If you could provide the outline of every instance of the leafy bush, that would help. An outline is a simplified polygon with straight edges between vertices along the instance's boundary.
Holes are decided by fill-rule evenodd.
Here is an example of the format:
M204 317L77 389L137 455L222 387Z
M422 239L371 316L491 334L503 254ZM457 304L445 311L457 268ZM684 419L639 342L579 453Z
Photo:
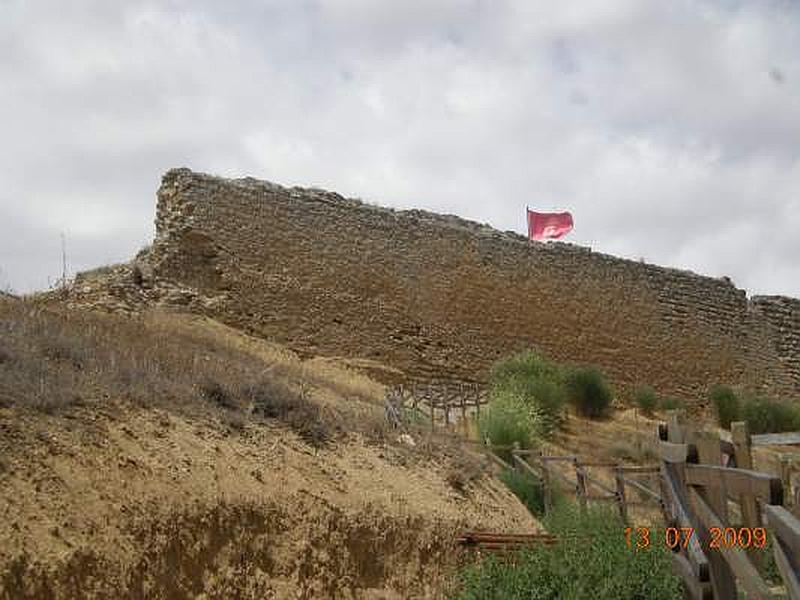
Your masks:
M517 441L521 448L530 448L538 438L541 430L537 416L525 402L517 396L507 394L501 397L496 397L491 400L487 410L482 414L478 422L479 431L482 439L488 439L491 444L497 446L511 446ZM510 459L510 450L498 453L505 458Z
M685 408L685 403L681 399L673 397L668 396L660 397L659 404L659 408L663 411L681 409Z
M739 400L732 388L722 385L717 385L712 388L709 393L709 398L715 409L719 426L729 430L732 421L736 421L740 419L741 408Z
M754 397L744 400L741 411L742 419L747 422L750 432L754 434L775 433L800 430L800 408L791 404L760 397Z
M628 548L624 540L624 526L614 512L607 507L590 507L583 512L572 504L562 503L544 520L547 530L565 539L552 546L535 545L519 553L514 562L491 557L465 569L460 574L454 598L461 600L519 600L532 598L571 599L597 598L632 599L645 598L658 600L683 598L680 581L672 572L670 552L664 544L654 544L638 552ZM651 538L658 539L657 531L652 531Z
M493 369L491 379L491 395L494 400L514 396L524 402L535 415L540 434L547 435L560 425L563 420L566 395L563 383L563 371L560 366L531 352L524 352L508 359L498 362Z
M589 418L597 418L605 415L612 401L612 392L602 373L594 367L581 367L570 371L565 382L569 401L575 408L578 413Z
M508 389L508 387L515 388L518 383L533 380L544 380L554 382L562 382L564 373L562 367L530 351L525 351L495 364L492 371L491 378L492 387Z
M636 389L634 393L634 401L644 415L651 416L658 405L659 398L654 388L649 386L645 386Z
M544 515L544 496L541 481L531 475L520 473L514 470L505 470L499 474L500 480L504 482L508 488L512 491L534 516L538 517Z

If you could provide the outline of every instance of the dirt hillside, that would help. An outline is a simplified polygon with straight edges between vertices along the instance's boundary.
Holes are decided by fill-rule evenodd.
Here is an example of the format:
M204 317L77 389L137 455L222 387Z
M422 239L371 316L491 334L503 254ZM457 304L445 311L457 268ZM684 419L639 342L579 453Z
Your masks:
M442 596L461 557L454 549L454 538L464 527L516 532L536 530L538 525L477 457L451 440L410 430L413 447L402 441L383 419L383 388L364 375L330 361L302 361L288 351L204 319L153 312L136 319L43 309L30 303L2 299L0 311L0 598L433 598Z

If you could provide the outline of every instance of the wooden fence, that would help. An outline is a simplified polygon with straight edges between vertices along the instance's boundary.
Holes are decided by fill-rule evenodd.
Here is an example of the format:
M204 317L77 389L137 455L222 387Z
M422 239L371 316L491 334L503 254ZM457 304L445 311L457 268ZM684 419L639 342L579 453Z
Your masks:
M432 430L442 426L448 430L453 429L457 421L466 432L468 428L469 417L480 417L481 407L489 403L486 387L471 382L451 381L429 381L398 385L388 390L386 397L387 417L397 427L410 422L423 420L429 424Z
M590 502L614 502L624 522L630 522L629 508L648 504L659 508L665 522L663 543L672 549L673 567L683 581L688 598L734 600L740 589L749 598L787 597L800 600L800 519L786 508L791 502L788 471L773 475L753 470L753 445L797 444L798 433L750 436L744 423L732 423L730 439L721 439L716 432L698 431L686 425L684 410L668 411L668 421L658 426L660 464L648 466L629 466L603 461L584 461L575 456L550 456L517 447L483 446L491 460L502 467L528 473L542 481L545 511L552 509L555 486L565 484L583 507ZM479 416L488 399L485 390L476 384L460 382L428 382L394 387L387 395L387 415L397 426L422 416L434 430L438 424L437 415L449 431L459 417L466 431L469 415ZM461 543L503 550L525 543L527 537L502 538L485 533L461 539ZM771 550L786 593L782 595L764 579L763 570L766 554ZM657 477L658 489L641 479ZM640 499L633 502L629 491L635 489ZM795 508L800 511L800 489ZM503 452L510 462L497 455Z
M624 522L630 523L629 509L637 505L659 507L664 520L663 539L650 542L666 544L672 551L673 567L685 584L687 597L727 600L737 598L737 590L744 592L747 598L788 598L800 600L800 520L787 509L783 477L753 470L752 445L767 443L767 437L749 436L745 423L734 423L730 440L721 439L717 433L694 430L686 426L684 411L669 411L667 423L661 425L658 432L660 464L648 466L628 466L602 461L583 461L575 456L550 456L517 447L485 446L492 461L502 468L513 469L535 476L542 483L545 511L552 509L554 488L573 492L578 503L583 506L590 502L614 502ZM762 576L766 553L772 551L785 593L771 586ZM795 436L772 437L768 443L792 443ZM635 490L641 500L632 501L630 490ZM644 482L642 478L656 479L657 486ZM499 544L503 549L514 544Z
M661 499L656 487L643 480L657 477L660 473L659 465L645 466L631 466L609 461L586 461L572 455L552 456L533 451L516 448L491 446L494 462L506 468L513 469L532 475L541 482L542 487L545 513L552 509L555 490L571 492L581 506L585 506L590 502L609 502L615 504L623 521L629 522L629 507L649 506L656 508L660 506ZM497 451L510 451L513 464L508 463L496 455ZM628 491L632 488L637 490L640 500L633 500Z
M659 428L662 500L667 528L680 534L672 556L675 568L683 580L690 598L736 599L738 587L750 598L779 598L762 575L760 569L770 545L785 588L790 598L800 600L800 521L784 507L784 487L780 477L752 470L752 441L744 423L732 423L732 440L721 440L715 432L696 431L686 426L683 411L670 411L667 423Z

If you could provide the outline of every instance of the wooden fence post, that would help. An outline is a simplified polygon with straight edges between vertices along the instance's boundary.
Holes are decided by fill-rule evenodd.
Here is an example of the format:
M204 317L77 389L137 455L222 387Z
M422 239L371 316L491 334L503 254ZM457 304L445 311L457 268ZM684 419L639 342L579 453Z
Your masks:
M779 476L783 484L785 503L787 505L793 500L791 478L792 462L790 457L782 454L779 459Z
M698 531L708 558L711 579L716 598L720 600L736 600L737 596L736 587L736 580L730 567L719 551L710 548L710 535L704 526ZM694 434L700 463L720 467L722 463L722 456L719 436L715 432L704 431ZM713 488L707 487L700 490L699 495L717 515L723 524L729 523L728 515L727 494L721 481L719 487Z
M540 452L540 461L542 468L542 480L544 503L544 507L545 515L549 514L552 510L553 506L553 494L552 479L550 473L548 461L544 460L544 455Z
M429 392L428 398L428 402L430 410L430 417L431 431L433 432L435 429L435 400Z
M734 449L734 455L736 463L736 467L742 469L753 470L752 448L749 430L746 422L731 422L730 427ZM755 497L751 495L741 495L739 499L742 517L742 525L751 529L762 526L761 512ZM751 546L747 551L751 562L758 567L762 564L764 552Z
M450 407L451 391L448 385L442 388L442 399L444 407L445 429L447 432L451 431L450 414Z
M617 495L617 500L620 516L623 522L624 523L628 524L628 517L626 496L624 474L620 465L615 467L615 475Z
M573 461L576 474L576 494L582 509L586 509L587 500L586 496L587 494L585 473L577 457Z

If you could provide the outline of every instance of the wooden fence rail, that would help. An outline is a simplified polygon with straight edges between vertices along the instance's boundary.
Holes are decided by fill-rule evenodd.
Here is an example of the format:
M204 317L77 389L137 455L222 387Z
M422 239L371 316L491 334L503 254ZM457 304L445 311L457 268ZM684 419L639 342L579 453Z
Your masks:
M630 507L649 504L660 508L667 530L684 534L681 543L673 544L673 568L683 581L688 598L734 600L743 591L747 598L788 597L800 600L800 520L783 505L790 497L790 479L787 468L777 477L753 470L752 446L798 444L800 432L750 436L744 423L732 423L730 439L720 439L718 433L694 430L686 425L684 410L668 411L667 422L658 426L659 465L631 466L601 461L584 461L575 456L551 456L517 447L483 445L492 463L504 469L513 469L536 477L542 484L545 512L552 509L556 481L564 483L583 507L589 502L615 502L623 521L630 522ZM408 422L409 415L423 416L435 430L440 419L449 431L454 423L453 415L459 416L467 434L469 415L477 417L488 402L486 391L476 384L457 382L437 382L394 387L387 395L387 416L398 425ZM471 534L459 543L505 551L535 538L491 538L492 534ZM783 585L778 591L763 578L764 554L771 548ZM648 486L640 477L658 478L658 489ZM642 500L632 502L628 490L635 490ZM551 538L540 536L537 541L547 543Z
M555 487L562 488L554 482L561 482L570 491L575 494L577 500L583 507L589 502L611 502L616 504L623 520L628 521L628 507L649 504L658 507L661 500L659 492L631 477L640 475L653 476L660 472L658 466L628 466L606 461L581 461L577 456L552 456L512 447L487 446L492 462L506 469L514 469L532 476L542 483L544 509L546 513L552 509ZM631 501L626 492L628 485L642 492L645 497L644 501ZM512 464L496 455L497 451L507 452L511 450ZM592 470L605 472L605 479L592 474ZM566 465L566 472L553 466L560 463Z
M716 432L698 431L686 427L684 411L670 411L667 424L659 428L664 516L668 527L683 528L690 533L689 543L677 545L673 554L674 568L684 582L687 595L692 598L736 599L740 590L750 598L786 597L778 593L763 576L764 554L771 545L786 594L793 599L800 599L800 521L785 508L782 478L752 470L751 441L744 423L733 423L731 441L721 440Z
M473 414L477 419L480 415L481 407L489 403L488 394L484 386L470 382L444 381L431 381L398 385L388 390L386 396L387 416L396 427L406 424L412 419L424 418L434 431L442 420L445 429L451 429L457 417L465 430L468 426L468 417Z

